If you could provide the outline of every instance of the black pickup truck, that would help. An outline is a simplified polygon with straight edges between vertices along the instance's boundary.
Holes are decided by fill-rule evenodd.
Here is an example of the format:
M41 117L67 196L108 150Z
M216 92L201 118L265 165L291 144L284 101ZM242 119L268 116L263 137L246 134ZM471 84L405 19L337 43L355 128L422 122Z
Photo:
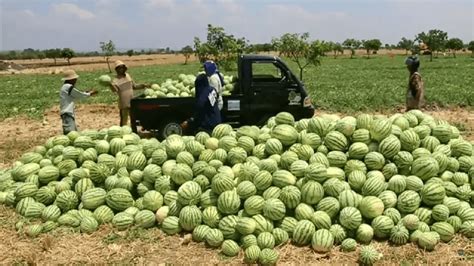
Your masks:
M286 111L294 115L295 119L313 117L314 109L310 98L301 81L293 74L285 63L278 57L266 55L243 55L238 58L238 72L237 81L231 94L223 97L224 105L222 111L223 122L233 126L250 125L263 125L271 117L282 111ZM143 94L132 99L130 115L132 128L135 133L138 127L147 131L157 131L159 138L165 138L172 134L184 134L180 124L193 115L194 106L194 97L160 98L145 98Z

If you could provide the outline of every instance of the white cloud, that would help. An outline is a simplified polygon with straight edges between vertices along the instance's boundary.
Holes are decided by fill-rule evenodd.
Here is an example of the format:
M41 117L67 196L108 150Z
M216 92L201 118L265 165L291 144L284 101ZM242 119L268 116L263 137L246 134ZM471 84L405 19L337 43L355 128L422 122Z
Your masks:
M96 0L95 4L96 4L97 7L109 7L109 8L115 5L114 0Z
M32 17L35 16L34 12L28 9L23 10L23 13L28 16Z
M175 5L174 0L147 0L146 4L148 7L157 8L171 8Z
M83 9L74 4L68 3L63 3L59 4L53 4L52 7L53 12L60 14L69 15L73 15L82 20L87 20L95 18L95 15L91 12L85 9Z
M224 12L231 13L237 13L243 11L243 7L240 5L235 2L237 1L231 0L217 0L217 4L218 4L223 8Z

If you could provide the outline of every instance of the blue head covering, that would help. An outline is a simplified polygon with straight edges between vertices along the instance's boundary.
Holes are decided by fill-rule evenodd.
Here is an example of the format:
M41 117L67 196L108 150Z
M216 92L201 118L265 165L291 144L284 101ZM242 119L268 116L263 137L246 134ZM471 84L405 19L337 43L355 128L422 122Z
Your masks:
M409 56L411 57L407 57L405 61L405 64L411 67L414 66L419 66L419 62L420 64L418 57L414 56Z
M207 76L211 76L217 72L217 66L213 61L209 60L203 64L203 65L205 72Z

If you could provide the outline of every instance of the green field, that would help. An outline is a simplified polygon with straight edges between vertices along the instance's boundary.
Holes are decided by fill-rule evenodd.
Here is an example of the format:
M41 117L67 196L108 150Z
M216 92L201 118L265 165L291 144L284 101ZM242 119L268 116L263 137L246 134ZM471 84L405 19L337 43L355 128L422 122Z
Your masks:
M391 111L403 106L408 78L408 73L403 63L405 58L401 56L390 57L381 55L368 59L361 57L352 60L347 57L340 57L336 59L329 57L323 59L320 67L308 67L304 74L304 82L313 99L313 103L319 108L327 110L347 113L361 111ZM421 73L425 83L427 105L443 107L463 107L472 108L474 104L474 59L467 56L458 56L457 58L445 57L429 62L428 57L421 59ZM38 118L42 116L43 111L59 103L58 91L61 85L60 75L42 75L13 75L0 77L0 120L20 114L27 114L32 117ZM200 67L196 62L186 65L161 65L131 68L130 73L137 82L159 83L168 78L176 79L179 73L192 74L198 73ZM80 78L77 87L83 90L90 88L99 89L99 96L86 101L89 103L104 103L111 104L116 101L116 96L106 88L99 87L96 80L98 76L107 72L107 71L79 72ZM296 74L298 72L296 65L285 59ZM236 74L227 72L223 74Z

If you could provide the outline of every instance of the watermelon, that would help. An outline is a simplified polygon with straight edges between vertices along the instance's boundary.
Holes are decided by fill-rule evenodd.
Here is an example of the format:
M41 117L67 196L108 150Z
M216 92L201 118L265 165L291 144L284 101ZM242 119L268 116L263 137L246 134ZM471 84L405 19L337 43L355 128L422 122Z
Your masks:
M369 246L364 246L360 249L359 260L360 261L362 265L372 265L382 257L383 255L376 250L373 246L367 245Z
M334 238L330 231L326 229L319 229L314 233L312 237L311 244L312 248L317 252L320 252L325 253L330 251L331 250L334 243Z
M294 244L302 246L304 245L308 245L310 242L314 233L316 232L316 229L313 223L307 220L300 220L295 226L292 235L292 240Z
M346 207L341 210L341 211L339 215L339 223L345 228L350 230L354 230L358 228L362 222L362 217L361 213L357 208L351 207Z
M341 133L337 131L330 131L326 136L324 142L328 149L332 151L345 151L348 147L348 142L346 136L345 136Z

